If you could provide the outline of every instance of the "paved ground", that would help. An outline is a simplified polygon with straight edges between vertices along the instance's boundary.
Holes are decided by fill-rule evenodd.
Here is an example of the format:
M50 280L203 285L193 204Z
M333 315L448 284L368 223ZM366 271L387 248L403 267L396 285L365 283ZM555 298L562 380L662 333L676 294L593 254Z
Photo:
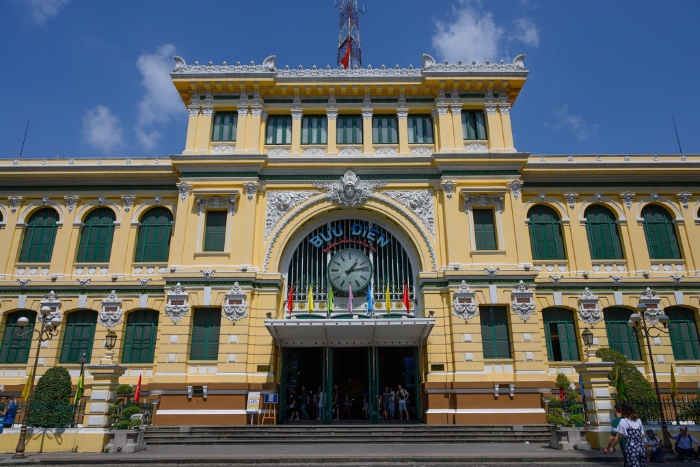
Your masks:
M600 451L581 451L565 452L553 450L543 445L510 443L506 444L468 444L426 445L422 444L320 445L297 445L289 446L273 445L251 446L153 446L139 453L76 454L72 453L46 454L28 454L25 460L13 460L10 455L0 455L0 465L68 465L72 466L87 465L104 467L117 466L147 466L152 467L203 465L210 467L227 466L283 467L288 466L382 466L454 466L467 464L471 466L563 466L613 466L622 464L619 454L604 457Z

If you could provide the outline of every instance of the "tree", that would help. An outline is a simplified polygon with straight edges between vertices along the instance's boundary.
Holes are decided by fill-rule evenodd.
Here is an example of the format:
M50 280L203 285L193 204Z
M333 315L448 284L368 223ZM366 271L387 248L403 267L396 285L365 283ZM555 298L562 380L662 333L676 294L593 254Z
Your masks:
M69 371L62 367L54 367L47 370L45 374L40 378L30 402L28 418L28 425L36 427L53 428L67 427L73 424L73 407L70 403L70 398L72 387Z

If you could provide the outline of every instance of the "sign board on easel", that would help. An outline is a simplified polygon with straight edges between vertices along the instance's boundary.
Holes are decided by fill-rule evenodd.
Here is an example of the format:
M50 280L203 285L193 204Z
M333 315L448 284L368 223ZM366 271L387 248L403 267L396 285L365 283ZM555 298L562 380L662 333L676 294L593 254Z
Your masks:
M253 425L253 420L255 414L259 413L260 403L260 398L261 394L258 390L258 392L250 392L248 393L246 409L246 413L251 414L251 425Z
M277 406L279 403L278 394L273 393L271 394L264 394L262 416L260 421L259 419L259 424L264 425L266 420L271 420L274 425L276 425L277 417Z

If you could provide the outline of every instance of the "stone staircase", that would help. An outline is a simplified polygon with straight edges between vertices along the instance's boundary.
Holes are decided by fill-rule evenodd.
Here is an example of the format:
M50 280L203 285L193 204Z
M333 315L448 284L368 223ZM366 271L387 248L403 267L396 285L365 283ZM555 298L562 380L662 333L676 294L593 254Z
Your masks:
M549 425L427 425L411 424L370 425L366 424L292 424L276 426L194 426L190 427L170 426L152 426L147 428L144 439L148 445L248 445L356 444L378 443L405 444L423 443L440 444L485 443L517 443L548 444L550 439Z

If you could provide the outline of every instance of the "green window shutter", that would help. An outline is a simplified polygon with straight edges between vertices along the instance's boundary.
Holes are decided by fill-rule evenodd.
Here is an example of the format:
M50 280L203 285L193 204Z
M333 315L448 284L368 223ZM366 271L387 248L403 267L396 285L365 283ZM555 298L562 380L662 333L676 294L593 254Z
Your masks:
M301 144L327 144L327 117L323 116L312 116L303 116L302 123L302 127Z
M190 360L218 360L218 351L220 332L220 323L221 315L219 309L197 308L194 313L190 355Z
M644 230L650 257L652 259L681 259L681 255L675 228L672 217L667 210L660 206L651 204L644 207L642 211L642 217L644 221Z
M510 358L510 338L507 319L507 312L505 307L484 306L486 307L480 307L482 339L482 346L485 359L490 358Z
M28 310L22 310L7 314L2 342L0 345L0 363L7 364L27 364L29 353L32 341L33 331L37 316L36 312ZM17 320L21 317L27 317L30 323L23 329L17 325ZM18 336L17 333L20 328L22 335Z
M86 361L90 361L97 317L97 312L90 310L79 310L69 314L63 329L63 341L60 359L60 363L79 363L83 353L86 355Z
M339 115L337 119L337 133L336 138L337 144L363 144L362 133L363 126L361 116L353 115Z
M627 323L632 312L630 310L622 308L611 307L604 310L604 315L610 348L623 354L628 360L637 361L641 360L641 353L638 339Z
M53 208L44 208L34 213L28 220L20 253L20 262L50 262L55 241L57 229L58 214Z
M555 211L547 206L541 205L537 205L532 207L528 213L530 220L530 231L533 260L562 260L566 258L561 227L558 216Z
M168 260L172 223L172 215L168 209L160 207L149 209L141 218L137 239L135 258L135 262L164 262Z
M206 220L205 235L203 251L224 251L226 236L227 211L208 211L206 215Z
M589 247L592 259L596 260L609 259L623 259L622 249L619 234L618 228L614 214L606 207L599 205L594 205L587 208L585 215L587 222L586 224Z
M132 312L128 315L124 340L123 363L153 363L158 322L158 312L151 310L137 310Z
M271 145L282 145L291 144L291 117L281 116L277 115L268 117L266 139L266 144Z
M463 138L466 140L486 139L486 133L484 120L482 111L468 110L464 110L462 113L462 120Z
M543 311L543 315L547 341L548 355L550 361L579 361L578 339L575 328L575 321L573 311L562 308L548 308Z
M409 115L407 123L408 125L408 140L409 144L433 144L433 129L432 118L428 115Z
M77 262L109 262L113 237L115 214L110 208L100 208L92 211L86 216L84 224L81 230L81 235L78 249Z
M373 144L396 144L398 139L397 133L398 122L396 116L386 115L374 115L372 121L372 140Z
M700 359L700 336L699 338L695 314L692 310L680 307L670 307L663 311L669 316L670 320L669 324L670 334L674 356L676 360L696 360Z
M472 211L474 222L475 242L477 250L497 250L497 246L493 210L489 209L475 209Z
M212 132L212 141L236 141L237 124L238 116L237 112L217 112L214 117Z
M480 111L475 111L476 123L477 133L476 138L482 140L487 140L487 133L486 128L485 117L484 112L479 110Z

